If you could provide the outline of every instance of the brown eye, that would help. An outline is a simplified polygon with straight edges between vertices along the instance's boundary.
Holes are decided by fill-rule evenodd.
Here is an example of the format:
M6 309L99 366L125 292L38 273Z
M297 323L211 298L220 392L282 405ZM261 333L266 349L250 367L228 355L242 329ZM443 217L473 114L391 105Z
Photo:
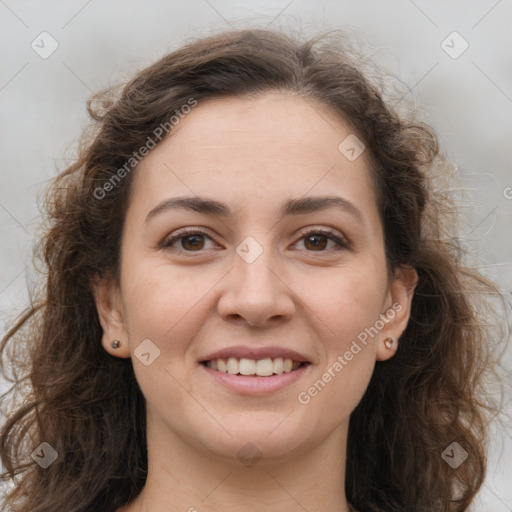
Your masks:
M200 252L204 249L205 243L205 239L211 239L211 237L205 233L196 229L179 233L166 241L161 245L164 249L173 251ZM177 242L181 243L175 248Z
M182 231L164 242L161 247L164 249L177 252L195 252L199 253L212 248L205 247L206 239L213 241L211 237L205 232L197 230ZM302 233L302 238L305 248L308 252L326 252L333 249L349 249L349 243L330 231L315 229ZM334 243L334 247L328 247L330 241ZM178 241L181 244L176 247Z
M302 233L302 237L301 240L304 240L304 244L307 250L315 252L325 252L326 248L328 250L334 247L327 248L328 242L331 241L335 243L339 248L347 248L348 244L341 239L332 232L323 230L311 230L305 233Z
M190 250L201 249L204 244L204 240L200 239L204 236L202 235L188 235L186 236L181 238L182 242L181 243L183 248L187 250Z
M325 235L320 235L316 234L318 235L308 235L305 239L305 246L309 248L320 249L325 249L326 245L327 245L328 239Z

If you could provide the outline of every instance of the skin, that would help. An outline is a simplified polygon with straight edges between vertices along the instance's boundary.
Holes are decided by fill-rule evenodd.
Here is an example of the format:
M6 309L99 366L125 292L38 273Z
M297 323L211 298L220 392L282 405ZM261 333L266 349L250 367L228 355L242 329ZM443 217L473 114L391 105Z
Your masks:
M287 93L273 92L250 98L226 98L199 103L173 130L172 135L150 152L137 169L122 237L120 285L108 279L95 286L96 302L104 334L101 345L114 357L132 358L136 377L147 402L148 478L144 490L132 504L117 512L219 511L285 511L307 510L348 511L343 485L348 419L367 388L376 361L384 361L395 354L383 344L387 336L397 340L406 327L417 274L410 269L387 275L382 226L366 153L350 162L337 147L352 132L348 124L322 105ZM276 345L300 351L312 362L305 376L283 389L264 397L243 396L214 382L197 360L215 350L240 344L257 347ZM361 331L373 325L396 302L403 307L306 406L298 401L298 394L308 389L348 349ZM361 218L337 208L278 219L276 212L286 199L334 194L351 202L361 212ZM163 200L181 196L205 196L228 204L234 216L223 218L185 210L167 211L144 221L148 213ZM300 231L305 228L331 229L335 235L351 241L347 248L321 236L317 248ZM264 252L249 264L235 250L248 235L255 239ZM160 356L146 367L133 353L145 338L159 348ZM161 248L162 242L183 228L204 228L209 236L177 240L172 248ZM249 468L236 454L247 442L256 447L261 458ZM122 341L118 350L110 347L113 339Z

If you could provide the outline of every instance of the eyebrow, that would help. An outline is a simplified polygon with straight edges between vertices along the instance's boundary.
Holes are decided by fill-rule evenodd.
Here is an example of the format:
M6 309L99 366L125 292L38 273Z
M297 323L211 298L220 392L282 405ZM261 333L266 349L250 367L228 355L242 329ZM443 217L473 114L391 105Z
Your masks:
M297 215L322 211L333 208L338 208L350 214L355 217L361 222L363 222L363 216L361 212L353 203L339 196L315 196L295 199L291 199L282 204L278 214L280 219L281 217ZM232 211L227 204L209 198L196 196L183 196L164 200L152 209L146 216L145 222L163 213L180 209L187 210L223 218L227 218L233 215Z

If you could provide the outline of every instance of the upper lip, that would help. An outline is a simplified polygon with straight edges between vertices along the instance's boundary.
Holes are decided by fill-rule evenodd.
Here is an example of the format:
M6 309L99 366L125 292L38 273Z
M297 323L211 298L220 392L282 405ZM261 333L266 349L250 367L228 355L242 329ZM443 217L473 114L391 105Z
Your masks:
M244 358L258 360L268 358L276 358L281 357L284 359L291 359L292 361L303 362L310 362L307 357L294 350L281 347L273 346L257 348L241 346L231 346L211 353L199 359L202 362L218 359L228 359L230 356L238 359Z

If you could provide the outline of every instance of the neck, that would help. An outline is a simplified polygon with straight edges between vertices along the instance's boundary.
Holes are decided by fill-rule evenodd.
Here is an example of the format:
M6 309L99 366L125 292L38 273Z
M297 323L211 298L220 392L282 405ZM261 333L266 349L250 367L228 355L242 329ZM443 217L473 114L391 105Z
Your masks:
M224 512L261 512L295 512L299 510L322 510L326 512L349 512L344 490L346 443L348 420L317 446L301 447L297 454L279 458L279 460L261 458L253 464L249 462L244 464L236 458L222 457L194 447L168 430L163 431L155 425L148 424L148 475L144 489L131 505L118 510L117 512L212 512L220 510Z

